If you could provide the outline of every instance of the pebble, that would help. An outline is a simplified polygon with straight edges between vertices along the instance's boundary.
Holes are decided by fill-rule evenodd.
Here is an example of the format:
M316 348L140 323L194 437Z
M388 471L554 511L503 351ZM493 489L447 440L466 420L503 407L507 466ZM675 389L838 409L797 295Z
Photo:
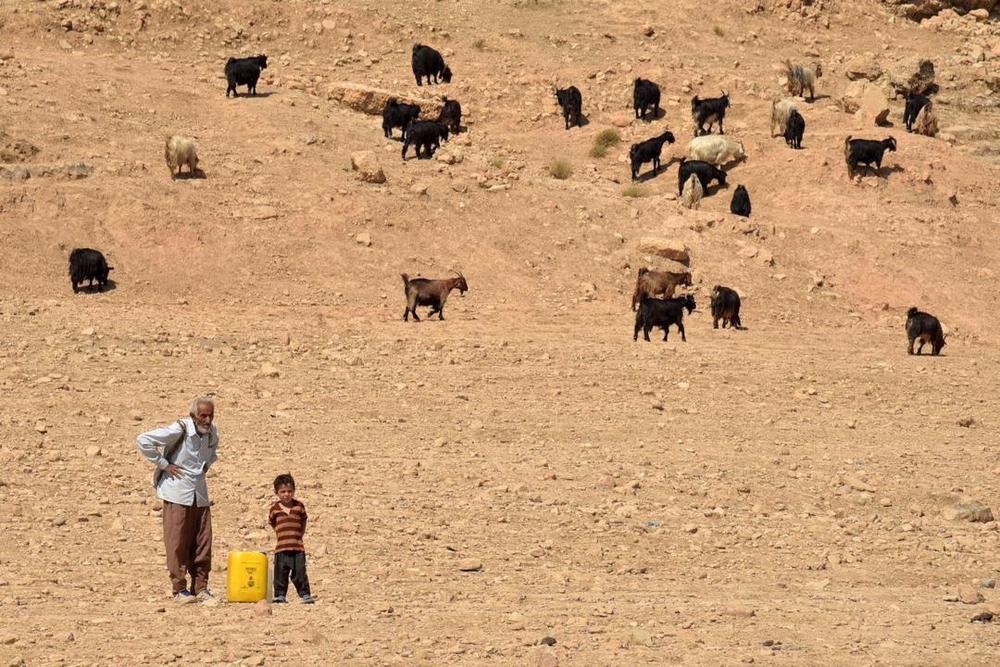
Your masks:
M994 589L996 585L996 580L991 577L986 577L981 580L981 584L983 588Z
M39 433L44 434L48 431L47 425L43 422L40 421L35 424L35 430Z
M697 533L699 528L696 524L687 524L683 527L683 531L687 533L693 534Z
M748 618L756 616L756 611L753 609L738 606L724 607L720 612L721 615L742 618Z
M984 601L982 594L974 587L968 584L958 585L957 594L958 601L964 604L977 604Z
M457 567L459 571L470 572L480 571L483 566L481 561L476 559L462 559L458 561Z
M134 421L142 421L144 418L143 414L137 410L131 410L129 413L130 418Z
M370 233L366 232L361 232L356 234L354 238L355 242L366 247L370 247L372 244L372 238Z
M98 457L102 456L102 451L100 447L95 445L90 446L86 447L85 452L86 456L91 458Z
M254 604L254 616L261 617L268 616L272 614L271 604L266 600L261 600Z

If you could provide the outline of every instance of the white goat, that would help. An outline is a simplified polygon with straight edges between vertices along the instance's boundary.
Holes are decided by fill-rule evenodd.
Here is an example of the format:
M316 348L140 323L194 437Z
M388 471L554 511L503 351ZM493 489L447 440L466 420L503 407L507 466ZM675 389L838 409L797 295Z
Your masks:
M704 190L699 179L693 173L684 186L681 198L681 204L689 209L696 209L700 207L700 202L704 195Z
M771 120L771 136L783 136L787 127L788 120L792 112L798 111L793 98L785 98L783 99L775 99L772 101ZM774 132L777 127L777 134Z
M815 92L816 80L822 76L822 68L819 62L814 63L812 67L801 65L793 65L790 60L785 60L784 63L786 69L787 87L789 94L800 96L804 97L805 89L809 89L809 102L815 98Z
M198 158L195 143L193 139L175 134L166 140L165 155L166 162L173 178L180 175L182 166L187 165L189 169L189 175L197 174L198 168Z
M717 166L745 158L746 154L743 143L727 135L706 135L692 139L688 145L688 159L705 161Z

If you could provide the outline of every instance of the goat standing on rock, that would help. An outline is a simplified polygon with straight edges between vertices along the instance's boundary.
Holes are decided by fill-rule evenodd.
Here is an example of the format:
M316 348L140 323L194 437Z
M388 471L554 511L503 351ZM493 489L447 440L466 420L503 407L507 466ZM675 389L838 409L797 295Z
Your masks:
M444 279L409 278L407 274L401 274L404 286L404 292L406 299L406 308L404 312L404 321L408 321L409 315L412 314L415 321L420 321L416 311L416 306L429 306L431 309L427 316L428 318L438 313L440 320L444 320L443 313L444 306L450 292L457 288L462 296L469 289L465 278L459 271L456 277Z

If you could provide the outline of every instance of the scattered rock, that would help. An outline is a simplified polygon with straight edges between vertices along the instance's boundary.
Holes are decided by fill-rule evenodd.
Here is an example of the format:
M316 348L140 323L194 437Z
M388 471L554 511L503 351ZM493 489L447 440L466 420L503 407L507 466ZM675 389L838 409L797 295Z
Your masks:
M855 115L860 119L863 125L873 124L877 126L884 126L887 121L890 109L889 102L885 94L876 86L871 84L867 84L859 101L859 108Z
M262 364L258 375L262 377L275 378L279 377L281 373L273 364L266 362Z
M412 185L409 190L411 194L418 195L426 195L428 192L428 188L427 184L421 183L417 183Z
M631 630L629 634L622 643L622 648L628 648L638 646L652 647L653 641L651 634L643 628L639 627L631 628Z
M38 433L43 434L47 433L48 427L44 422L40 421L35 424L35 429Z
M364 182L380 184L386 182L386 178L379 160L374 151L366 150L352 153L351 158L351 165L353 170L357 172L357 177Z
M457 570L464 572L474 572L482 570L483 565L481 561L476 559L460 559L457 564Z
M655 34L655 30L652 25L645 24L640 27L640 34L646 37L650 37Z
M532 654L529 663L531 667L558 667L558 659L556 655L551 649L538 647Z
M962 521L988 523L995 519L990 507L978 501L970 500L957 503L943 509L941 513L942 517L948 521Z
M729 606L731 607L726 607L720 610L720 615L742 618L748 618L756 616L756 610L739 606Z
M977 623L990 623L993 621L994 615L991 611L983 611L973 616L970 622Z
M86 447L85 451L86 457L93 458L102 456L102 451L100 447L95 445L90 446Z
M550 646L554 646L557 642L556 638L549 636L544 636L539 642L540 645Z
M272 612L271 605L267 600L261 600L254 604L254 615L258 617L270 616Z
M981 580L981 584L983 588L994 589L996 585L996 581L993 577L988 577Z
M353 83L335 82L328 85L326 91L328 99L356 111L370 115L381 116L383 110L388 99L394 97L400 102L419 105L422 111L422 117L429 118L436 118L439 114L443 104L440 100L411 97L394 92Z
M697 533L699 528L696 524L687 524L682 528L683 532L693 534Z
M975 418L969 416L960 418L955 422L958 426L966 428L970 428L976 424Z
M845 71L846 76L849 80L854 81L861 79L870 81L874 81L882 75L882 69L879 63L871 57L861 56L856 56L847 63Z
M973 586L966 584L958 585L957 594L958 601L964 604L977 604L984 601L983 595Z
M644 237L639 242L638 247L639 251L655 255L676 261L686 266L690 265L690 256L688 247L682 242L674 240L656 237Z
M361 245L368 247L372 246L372 240L371 236L369 232L361 232L356 234L354 238L355 242Z
M128 412L130 417L133 421L139 422L144 420L144 415L140 411L136 410L132 410Z

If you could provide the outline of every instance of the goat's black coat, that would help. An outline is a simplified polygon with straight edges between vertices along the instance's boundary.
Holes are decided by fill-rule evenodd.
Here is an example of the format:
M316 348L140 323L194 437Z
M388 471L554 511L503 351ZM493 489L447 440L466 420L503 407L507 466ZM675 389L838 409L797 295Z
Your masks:
M669 299L658 299L642 295L636 314L633 340L637 342L640 329L643 331L644 339L650 341L649 333L655 327L662 327L664 334L663 341L668 341L669 325L676 325L684 342L686 342L686 336L683 321L683 312L686 307L689 314L695 309L695 301L693 296L689 294L680 297Z
M883 140L854 139L849 135L845 141L845 158L847 163L849 176L853 176L854 170L860 165L865 165L871 168L874 163L876 172L881 166L885 150L896 152L896 140L891 136Z
M387 100L382 114L383 120L382 127L386 138L390 138L392 134L392 129L398 127L402 129L402 138L405 140L407 129L412 122L416 121L422 111L418 105L398 102L395 97Z
M566 89L557 89L555 93L558 103L562 110L565 122L565 129L569 129L572 124L577 126L581 126L582 108L582 94L574 85Z
M914 354L913 347L915 341L920 341L916 354L920 354L925 343L932 342L932 355L938 355L945 344L945 340L940 322L935 316L920 311L915 307L911 307L907 313L906 327L908 342L908 354Z
M796 110L792 110L787 122L784 134L784 138L787 144L794 149L801 149L801 144L805 128L805 121L802 115Z
M685 184L692 174L696 175L706 195L708 192L709 183L713 180L717 180L720 186L726 185L726 173L721 169L705 161L682 159L679 170L678 179L679 188L678 191L678 196L683 195L683 189Z
M662 135L657 136L631 146L629 153L632 181L637 180L641 165L652 160L653 166L653 174L655 174L659 168L663 143L675 143L675 136L670 131L665 131Z
M911 92L907 94L904 112L904 123L908 132L913 132L912 127L919 113L924 107L930 103L929 97L919 94L915 94Z
M239 95L236 89L237 85L248 85L248 95L257 95L256 86L262 70L267 68L267 55L262 55L243 58L229 58L225 66L225 74L227 81L226 98L232 93L234 97Z
M414 145L416 150L417 157L421 158L421 148L425 149L423 157L428 158L432 157L435 149L440 148L440 142L449 138L448 128L434 121L417 121L411 123L405 134L402 152L402 156L404 160L409 146Z
M749 217L751 214L751 201L747 190L744 185L738 185L732 198L730 207L731 213L744 217Z
M724 134L723 123L726 111L730 104L730 97L724 91L722 97L701 99L697 95L691 100L692 117L696 125L695 136L709 134L714 123L718 122L720 134ZM706 122L710 125L708 131L703 127Z
M449 99L446 97L443 98L443 105L438 118L437 122L448 127L451 133L457 134L461 130L462 109L460 103L456 100Z
M740 309L741 303L738 293L728 287L716 286L713 290L711 298L711 309L713 320L713 328L718 328L719 319L723 321L723 329L728 325L737 329L741 329Z
M98 280L98 287L102 292L108 283L108 274L114 268L108 266L105 258L101 252L90 248L79 248L73 250L69 257L69 270L73 291L78 293L80 284L85 280L89 280L89 286L92 287L95 280Z
M416 43L412 48L411 65L418 87L422 84L425 77L429 86L430 82L438 83L439 76L445 83L450 83L452 79L452 72L439 52L431 47Z
M633 99L633 104L636 118L645 118L648 108L652 107L654 119L659 117L660 111L660 102L661 92L659 86L654 82L640 78L636 78L634 82Z

